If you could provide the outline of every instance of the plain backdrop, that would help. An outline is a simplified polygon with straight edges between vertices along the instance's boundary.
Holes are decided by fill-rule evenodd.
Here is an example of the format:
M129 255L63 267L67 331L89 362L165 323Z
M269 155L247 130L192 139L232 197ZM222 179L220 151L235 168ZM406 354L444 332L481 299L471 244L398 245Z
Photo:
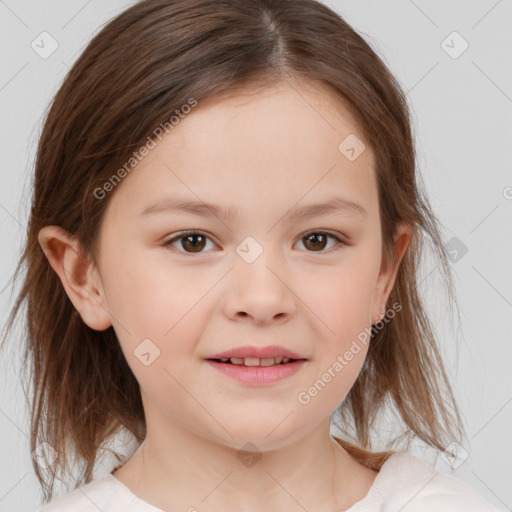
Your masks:
M454 326L445 316L443 302L439 300L438 269L425 260L422 283L465 420L470 444L464 447L469 457L454 470L440 458L435 467L467 481L498 508L512 510L512 440L512 381L510 367L512 356L512 170L510 152L512 141L512 2L508 0L455 1L439 0L333 0L326 2L360 32L385 61L405 89L412 108L419 167L433 207L440 220L455 279L462 324ZM44 112L66 73L91 38L104 23L133 3L125 0L53 0L48 2L0 0L0 98L1 118L0 211L1 259L0 282L0 322L5 323L12 302L10 280L22 248L29 208L30 183L36 145ZM0 511L36 510L42 496L31 464L27 407L18 376L21 362L17 358L20 335L16 333L9 342L9 356L2 354L0 373ZM44 32L49 33L59 47L45 59L31 45ZM428 451L418 445L416 453L429 459ZM97 468L97 477L111 469L106 465Z

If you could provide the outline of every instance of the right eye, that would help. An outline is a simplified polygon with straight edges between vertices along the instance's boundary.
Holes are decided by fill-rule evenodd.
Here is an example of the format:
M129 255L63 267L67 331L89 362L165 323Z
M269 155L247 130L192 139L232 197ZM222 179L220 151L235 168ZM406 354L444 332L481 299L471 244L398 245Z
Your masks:
M163 242L163 246L173 246L177 241L182 248L177 251L187 254L201 253L207 242L210 238L200 231L194 230L187 231L184 231Z

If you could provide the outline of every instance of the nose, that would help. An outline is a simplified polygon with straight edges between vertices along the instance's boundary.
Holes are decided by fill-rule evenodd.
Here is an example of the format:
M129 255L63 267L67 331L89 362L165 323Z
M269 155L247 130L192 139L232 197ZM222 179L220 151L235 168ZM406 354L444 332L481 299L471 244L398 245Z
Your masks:
M268 252L264 251L254 262L248 263L242 259L236 261L234 270L230 273L230 280L227 284L228 289L224 306L226 315L232 320L245 319L259 325L270 323L283 323L289 320L294 314L296 310L296 298L294 294L290 276L281 264L280 266L276 259L267 256Z

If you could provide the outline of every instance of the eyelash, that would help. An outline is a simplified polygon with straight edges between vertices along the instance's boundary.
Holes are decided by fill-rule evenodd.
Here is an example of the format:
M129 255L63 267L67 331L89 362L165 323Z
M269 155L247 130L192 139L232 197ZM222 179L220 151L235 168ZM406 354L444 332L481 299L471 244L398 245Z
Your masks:
M205 233L201 231L197 230L190 230L188 231L184 231L171 238L164 241L163 244L166 247L171 247L174 242L191 235L202 235L211 240L209 236ZM329 232L320 230L313 230L305 233L301 236L299 240L301 240L313 234L319 234L326 235L331 238L336 240L338 243L338 245L342 245L348 246L349 244L337 236ZM177 252L190 256L200 254L204 254L205 251L197 253L189 252L182 250L177 250ZM313 253L317 252L319 253L323 253L331 251L333 249L338 251L339 247L337 248L331 248L330 250L312 251L306 251Z

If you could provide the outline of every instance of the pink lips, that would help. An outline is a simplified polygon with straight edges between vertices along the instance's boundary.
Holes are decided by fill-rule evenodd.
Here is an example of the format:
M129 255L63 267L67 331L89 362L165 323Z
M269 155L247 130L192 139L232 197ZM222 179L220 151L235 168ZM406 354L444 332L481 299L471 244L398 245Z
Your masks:
M274 345L265 347L245 346L215 354L205 360L207 363L220 372L242 383L251 384L270 384L281 380L294 374L299 371L307 360L299 354L279 346ZM283 363L270 366L247 366L221 362L216 360L224 358L257 358L262 359L280 357L292 359L287 363Z
M218 361L207 360L206 362L214 368L224 374L242 383L253 384L266 384L279 381L296 373L304 364L305 360L290 361L289 363L265 367L261 366L248 366L217 362Z

